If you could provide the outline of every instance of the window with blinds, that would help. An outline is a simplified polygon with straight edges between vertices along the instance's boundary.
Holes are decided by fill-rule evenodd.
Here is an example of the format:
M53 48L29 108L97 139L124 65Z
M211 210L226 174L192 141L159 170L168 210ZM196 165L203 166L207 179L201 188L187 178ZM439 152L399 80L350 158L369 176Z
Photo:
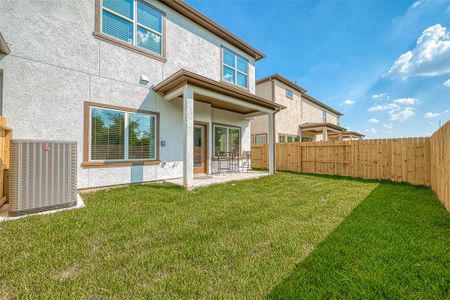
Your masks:
M220 152L235 152L239 153L240 151L241 139L241 135L240 128L236 127L227 126L219 125L214 125L213 127L214 151L215 155Z
M90 161L111 161L134 160L155 160L157 157L156 130L157 116L152 114L125 111L96 107L91 107L90 153Z
M248 87L248 60L225 48L223 48L223 80L241 87L246 88Z
M102 32L117 39L159 55L163 54L163 16L160 12L148 5L138 0L102 0Z

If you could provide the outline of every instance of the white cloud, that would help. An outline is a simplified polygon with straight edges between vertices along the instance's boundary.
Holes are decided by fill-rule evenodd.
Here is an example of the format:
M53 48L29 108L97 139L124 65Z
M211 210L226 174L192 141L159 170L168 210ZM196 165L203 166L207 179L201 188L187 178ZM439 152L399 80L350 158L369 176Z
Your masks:
M375 128L370 128L365 130L367 131L367 132L372 134L376 134L377 133L377 129Z
M443 83L445 85L443 86L450 87L450 79L449 79Z
M415 8L421 4L421 1L420 0L415 2L414 2L412 6L410 7Z
M343 104L347 105L351 105L355 103L355 101L348 99L344 101Z
M424 116L427 118L434 118L440 115L440 113L426 112Z
M392 129L393 127L393 123L388 123L386 124L385 124L382 126L388 129Z
M379 94L374 94L372 97L372 99L379 100L377 99L385 98L387 95L385 93L381 93Z
M448 113L450 111L448 110L444 110L443 113Z
M369 122L377 124L375 123L379 123L379 120L375 118L371 118L369 121Z
M387 75L393 78L398 78L405 79L411 76L433 76L450 73L450 32L447 32L446 28L439 24L436 24L424 30L421 35L417 40L415 48L402 54L393 64L387 73Z
M413 98L400 98L393 101L393 102L397 104L413 105L417 103L418 101L417 99Z
M405 121L415 115L414 109L411 107L405 107L401 109L395 109L390 111L389 113L391 116L391 118L389 118L393 121Z
M394 103L388 103L390 104L381 105L377 105L369 107L368 110L369 112L380 111L392 109L398 108L398 105Z

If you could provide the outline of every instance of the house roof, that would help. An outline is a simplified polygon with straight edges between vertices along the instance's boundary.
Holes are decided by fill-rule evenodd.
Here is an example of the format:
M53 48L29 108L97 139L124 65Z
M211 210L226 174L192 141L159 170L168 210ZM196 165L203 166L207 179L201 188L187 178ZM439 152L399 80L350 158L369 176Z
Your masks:
M302 96L311 102L315 103L315 104L324 108L334 113L339 116L340 116L344 115L340 112L334 109L320 101L311 96L307 94L303 94Z
M260 84L269 81L273 81L271 80L275 79L281 82L298 91L302 93L302 94L307 92L307 90L300 86L283 76L277 73L269 76L267 76L256 81L256 84Z
M203 27L218 36L232 45L253 57L257 60L264 58L265 56L264 54L247 43L209 18L181 0L158 0L175 11L192 21Z
M189 84L210 90L239 99L243 101L258 105L277 111L285 108L284 106L273 102L261 97L252 94L245 90L223 82L217 81L184 69L183 68L169 77L153 87L153 90L160 93L165 94L185 84Z
M0 31L0 53L7 54L11 53L10 52L10 50L6 42L1 33Z

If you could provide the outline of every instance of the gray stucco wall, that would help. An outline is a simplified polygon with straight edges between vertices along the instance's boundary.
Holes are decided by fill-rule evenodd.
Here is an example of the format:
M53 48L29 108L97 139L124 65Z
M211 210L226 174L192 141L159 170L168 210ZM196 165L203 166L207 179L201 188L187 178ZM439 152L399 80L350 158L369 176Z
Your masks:
M20 0L15 1L0 1L0 28L12 51L8 56L0 56L0 68L3 72L3 114L14 131L14 138L30 139L73 140L78 142L78 188L180 177L182 172L182 103L176 100L168 102L152 91L152 87L180 69L184 68L220 81L221 71L220 53L222 44L245 57L250 61L249 73L250 91L255 93L254 76L254 60L204 29L155 1L148 2L166 12L167 63L147 57L99 40L93 36L95 16L95 0L70 1L38 1ZM160 166L85 169L81 167L83 148L83 101L88 101L133 108L139 108L160 112L160 139L166 141L166 147L161 147L160 156L162 162ZM243 144L250 144L249 123L240 114L213 113L211 106L195 111L196 117L209 119L212 123L216 117L222 123L235 124L237 120L244 125ZM140 84L141 73L149 77L149 84Z

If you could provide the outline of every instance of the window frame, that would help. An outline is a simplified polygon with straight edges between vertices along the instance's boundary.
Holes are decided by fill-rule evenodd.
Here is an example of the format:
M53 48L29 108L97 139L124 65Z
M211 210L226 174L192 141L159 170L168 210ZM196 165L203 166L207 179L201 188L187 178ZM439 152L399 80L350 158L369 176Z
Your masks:
M325 110L323 110L323 123L327 123L327 111Z
M216 149L215 138L215 128L218 127L222 127L227 128L227 151L224 152L230 152L228 148L229 144L228 141L228 137L229 133L228 129L238 129L240 138L239 141L239 155L241 154L242 150L242 129L240 126L236 126L225 124L217 123L213 123L212 126L212 136L213 158L217 158L216 152L217 153Z
M82 165L84 168L107 167L114 167L138 165L156 165L160 163L160 114L157 112L130 108L85 101L84 106L84 126L83 149L83 161ZM125 113L124 125L124 159L110 160L91 160L91 141L92 119L91 121L92 113L92 108L97 108L123 112ZM135 113L149 115L155 117L155 159L150 159L146 158L142 159L127 159L128 155L128 147L129 143L128 139L129 135L128 130L128 117L129 113Z
M294 91L288 88L286 88L286 97L290 99L293 99L294 95ZM289 96L289 93L287 92L292 92L290 93L293 95Z
M95 29L93 33L93 36L101 40L126 49L163 62L167 62L166 53L166 13L160 9L142 0L133 0L133 9L134 15L132 20L113 11L107 8L103 7L103 0L96 0L95 19ZM133 24L133 43L131 44L102 32L102 13L104 10L114 15ZM138 23L137 18L137 8L138 2L143 4L161 14L162 19L161 22L161 34L152 29L142 24ZM154 32L161 36L162 41L161 44L161 54L156 53L136 45L137 35L137 27L141 27L149 31Z
M262 133L260 134L255 134L255 144L267 144L268 142L268 135L266 133ZM259 136L264 136L265 142L266 143L257 143L257 137Z
M245 90L249 90L249 69L250 63L249 59L246 58L241 55L238 54L234 51L222 45L221 48L220 56L221 76L221 81L225 83ZM234 54L235 56L235 67L233 67L229 65L224 63L224 52L225 50L230 52ZM226 80L224 78L224 67L231 68L234 72L234 83ZM241 71L237 69L237 63L238 57L246 61L247 63L247 72L246 74ZM246 76L246 87L241 86L237 82L237 72Z

